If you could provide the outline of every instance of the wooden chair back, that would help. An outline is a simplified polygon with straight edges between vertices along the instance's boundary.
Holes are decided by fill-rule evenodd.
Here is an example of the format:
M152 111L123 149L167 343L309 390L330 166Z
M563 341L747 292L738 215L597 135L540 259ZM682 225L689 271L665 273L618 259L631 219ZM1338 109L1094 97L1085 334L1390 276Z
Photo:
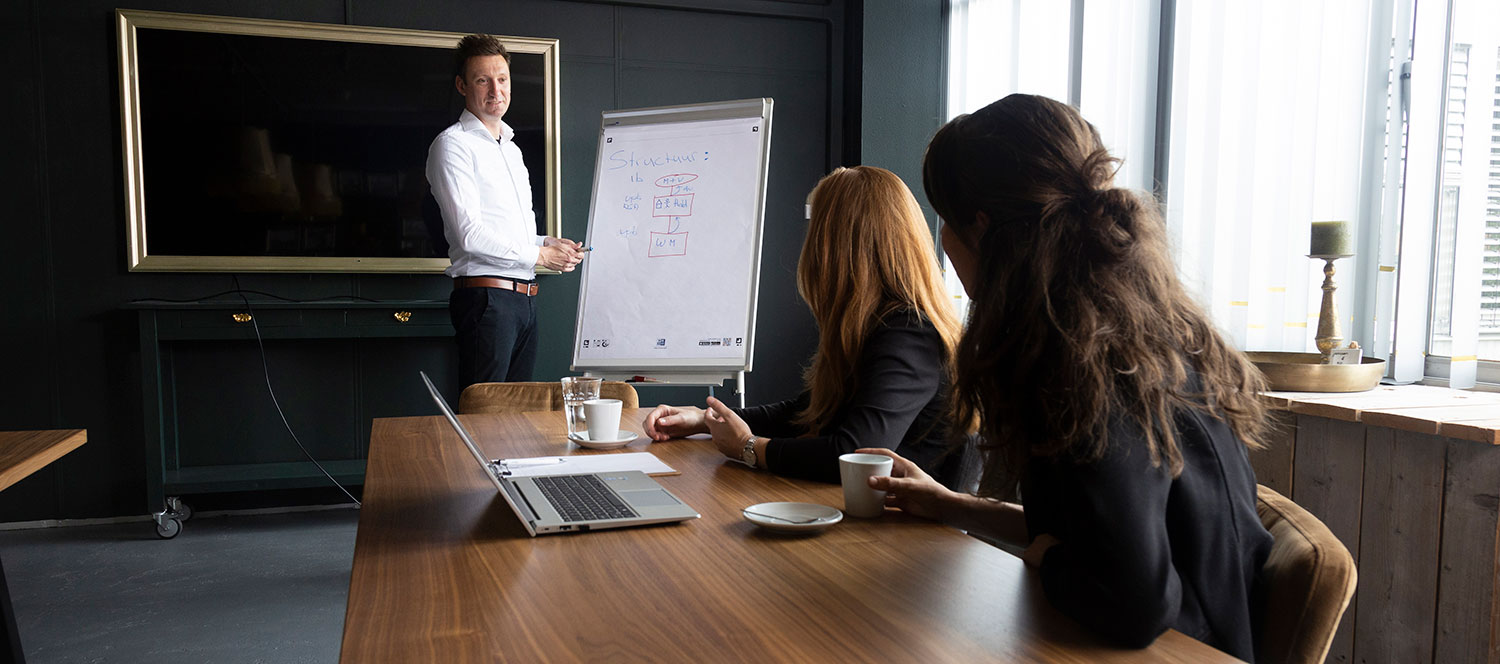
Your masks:
M494 383L476 383L465 388L459 397L458 414L477 414L550 410L563 410L561 383L557 381L539 381L535 382ZM620 381L603 381L601 388L601 398L614 398L622 401L622 408L639 408L639 398L633 386Z

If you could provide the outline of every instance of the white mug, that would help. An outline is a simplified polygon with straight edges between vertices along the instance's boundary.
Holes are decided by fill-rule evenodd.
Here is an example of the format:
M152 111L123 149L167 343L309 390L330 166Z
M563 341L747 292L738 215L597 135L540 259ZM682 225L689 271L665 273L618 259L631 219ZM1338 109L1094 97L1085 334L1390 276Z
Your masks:
M857 517L878 517L884 512L886 492L873 489L868 485L868 477L889 476L893 465L893 459L883 455L852 453L839 456L839 464L846 514Z
M591 399L583 403L589 439L595 441L613 441L619 436L622 407L622 402L618 399Z

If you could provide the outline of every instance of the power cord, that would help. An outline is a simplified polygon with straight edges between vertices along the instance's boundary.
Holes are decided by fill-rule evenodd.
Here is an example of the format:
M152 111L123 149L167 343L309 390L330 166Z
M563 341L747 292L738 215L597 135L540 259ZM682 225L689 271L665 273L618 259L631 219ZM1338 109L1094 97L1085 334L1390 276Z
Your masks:
M239 294L250 316L262 362L264 376L268 393L287 431L302 452L334 486L338 488L358 507L362 507L362 503L332 477L321 464L307 449L302 443L290 425L283 411L272 385L267 358L257 320L249 301L244 295L245 291L240 289L237 275L232 275L235 290L225 292Z

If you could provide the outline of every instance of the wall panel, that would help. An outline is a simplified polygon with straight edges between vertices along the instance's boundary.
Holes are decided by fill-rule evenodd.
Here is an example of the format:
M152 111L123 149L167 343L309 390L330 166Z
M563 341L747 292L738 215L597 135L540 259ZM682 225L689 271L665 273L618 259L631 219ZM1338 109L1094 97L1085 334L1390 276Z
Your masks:
M231 289L236 283L231 274L133 274L126 271L117 68L112 3L93 0L63 3L23 0L2 8L9 93L1 103L8 157L3 173L12 224L0 258L9 374L0 410L0 428L87 427L90 443L0 497L0 522L140 514L145 459L135 316L121 307L140 299L193 300ZM818 4L731 0L663 3L437 0L415 4L393 0L272 0L265 2L148 0L131 5L137 9L289 20L544 36L561 39L564 233L581 237L587 213L599 112L610 108L671 103L691 97L660 82L692 80L702 97L776 96L779 102L772 171L776 215L769 215L758 333L785 349L784 361L762 354L750 379L752 400L789 397L799 389L800 364L816 345L811 322L795 294L793 270L802 232L800 201L819 176L833 166L843 124L827 100L843 98L844 64L830 41L844 34L844 2ZM383 346L352 344L305 362L272 360L273 378L288 409L313 420L304 429L316 437L353 435L334 449L359 447L370 417L426 412L421 390L406 390L400 376L415 367L449 367L454 359L445 344L424 342ZM441 276L241 274L238 286L293 299L331 297L446 300L450 285ZM577 274L541 277L543 340L536 378L551 379L567 372L577 294ZM176 414L184 430L210 431L224 416L208 406L240 408L262 437L271 437L263 384L234 369L240 380L212 384ZM184 376L210 382L240 358L213 357ZM643 400L675 400L688 394L651 391ZM391 358L389 374L374 353Z

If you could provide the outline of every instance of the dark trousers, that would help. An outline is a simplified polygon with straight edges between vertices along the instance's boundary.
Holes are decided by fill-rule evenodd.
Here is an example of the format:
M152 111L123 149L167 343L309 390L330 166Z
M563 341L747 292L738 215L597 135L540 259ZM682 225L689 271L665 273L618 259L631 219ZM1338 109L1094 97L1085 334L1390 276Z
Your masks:
M455 330L459 353L459 376L462 387L482 382L519 382L531 380L536 358L537 324L535 297L496 288L457 288L450 294L450 317Z

